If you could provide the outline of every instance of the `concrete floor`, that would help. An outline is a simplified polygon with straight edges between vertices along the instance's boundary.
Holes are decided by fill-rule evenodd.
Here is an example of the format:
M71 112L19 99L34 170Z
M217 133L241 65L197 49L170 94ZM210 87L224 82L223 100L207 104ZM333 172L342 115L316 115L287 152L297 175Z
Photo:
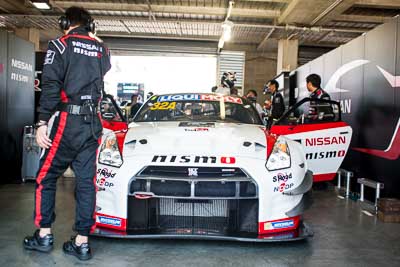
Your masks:
M34 230L32 219L33 197L34 184L32 182L20 185L0 185L0 266L71 266L82 265L105 266L164 266L300 266L400 266L400 224L394 224L382 223L375 218L364 215L361 211L359 204L353 201L338 199L333 188L322 191L314 191L315 204L305 215L305 219L312 227L315 232L315 236L307 241L269 244L205 241L179 240L128 240L93 238L91 242L95 257L90 262L81 262L73 257L64 255L61 248L63 242L70 237L74 213L73 179L59 179L57 199L57 220L54 226L55 240L55 249L49 254L44 254L37 252L25 251L22 246L23 237L27 234L31 234Z

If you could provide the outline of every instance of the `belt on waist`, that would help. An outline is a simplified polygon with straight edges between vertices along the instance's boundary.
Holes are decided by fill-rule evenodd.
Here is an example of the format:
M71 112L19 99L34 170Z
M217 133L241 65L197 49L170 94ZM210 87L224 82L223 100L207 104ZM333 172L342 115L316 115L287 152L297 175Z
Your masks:
M98 111L98 107L93 105L91 106L76 105L70 104L61 103L58 107L59 112L60 111L63 111L73 115L92 115L97 113Z

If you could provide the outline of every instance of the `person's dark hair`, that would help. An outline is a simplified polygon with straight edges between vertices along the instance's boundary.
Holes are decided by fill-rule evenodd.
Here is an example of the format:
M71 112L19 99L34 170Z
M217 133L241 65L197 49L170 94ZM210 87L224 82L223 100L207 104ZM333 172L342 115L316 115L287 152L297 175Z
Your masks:
M230 94L233 95L237 95L238 94L238 90L235 88L231 88L230 90Z
M321 84L321 77L317 74L311 74L306 77L306 81L307 83L310 82L314 87L319 88L320 88Z
M132 103L135 96L137 99L138 95L136 94L132 94L131 97L131 101Z
M256 98L258 96L256 91L252 89L251 89L249 90L248 90L247 94L252 93L255 95Z
M73 6L71 7L70 7L65 11L65 15L68 20L69 20L71 24L69 25L74 26L78 26L76 25L83 26L87 26L91 20L92 19L91 16L88 11L81 7Z
M269 83L269 84L274 85L275 85L276 90L280 89L279 88L279 84L276 80L272 79L274 80L270 80Z

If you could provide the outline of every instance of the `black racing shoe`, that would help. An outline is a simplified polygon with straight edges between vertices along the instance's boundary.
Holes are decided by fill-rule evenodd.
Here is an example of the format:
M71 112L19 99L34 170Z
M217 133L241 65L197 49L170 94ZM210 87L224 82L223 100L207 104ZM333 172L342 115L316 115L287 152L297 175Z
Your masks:
M92 258L91 250L89 244L90 243L84 243L79 246L76 245L75 241L75 237L72 237L70 241L65 242L63 245L63 249L64 253L75 256L80 260L85 261L83 260L88 260Z
M52 234L48 234L44 237L40 237L39 233L39 229L34 232L33 236L26 236L23 242L24 248L30 250L36 250L42 252L49 252L53 249L53 245L54 239Z

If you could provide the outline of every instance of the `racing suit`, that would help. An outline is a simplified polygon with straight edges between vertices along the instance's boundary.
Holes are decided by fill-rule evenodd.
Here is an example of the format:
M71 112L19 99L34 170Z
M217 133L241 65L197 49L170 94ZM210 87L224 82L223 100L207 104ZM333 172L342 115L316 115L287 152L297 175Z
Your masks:
M42 79L42 92L39 111L39 120L50 121L48 131L52 144L50 148L43 151L36 180L34 221L37 227L44 228L50 228L55 219L54 209L57 178L62 175L70 165L75 173L76 179L75 193L76 205L76 215L74 229L81 235L87 236L90 232L95 223L95 208L96 186L95 182L96 174L96 151L98 147L98 139L102 131L100 119L96 111L97 105L101 97L103 76L111 67L108 50L83 27L79 27L72 30L68 34L58 39L50 41L44 63Z
M330 117L334 116L334 114L332 106L328 103L323 103L315 101L310 101L310 105L309 109L308 118L315 120L317 119L324 120L326 120L324 118ZM318 88L310 94L310 98L313 99L318 99L331 100L329 94L322 89Z
M279 119L283 114L285 110L284 100L282 94L276 91L272 94L271 105L271 115L272 119Z

